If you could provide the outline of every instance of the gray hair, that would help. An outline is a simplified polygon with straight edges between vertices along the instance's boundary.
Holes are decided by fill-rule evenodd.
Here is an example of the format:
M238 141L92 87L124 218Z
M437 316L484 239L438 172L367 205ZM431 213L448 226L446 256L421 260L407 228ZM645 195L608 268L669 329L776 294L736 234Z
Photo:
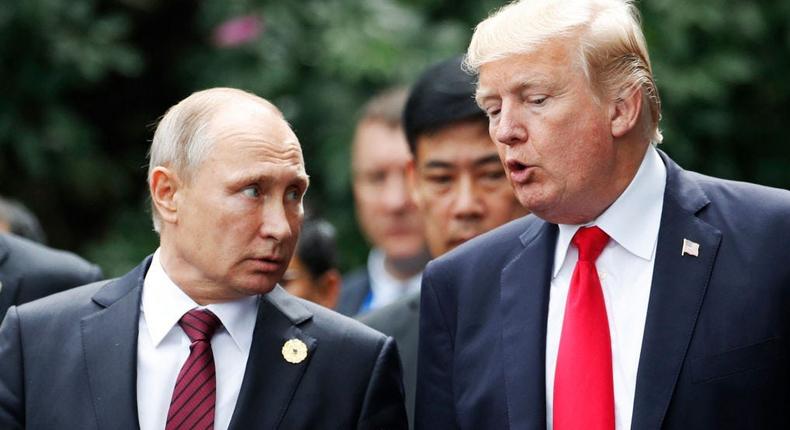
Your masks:
M232 103L249 103L261 105L283 117L276 107L267 101L253 94L233 88L213 88L193 93L169 109L161 119L156 129L149 152L148 181L150 187L153 169L160 166L172 169L184 180L189 181L197 168L212 148L214 141L208 131L208 126L214 116L222 107ZM152 201L152 214L154 229L158 233L162 223Z

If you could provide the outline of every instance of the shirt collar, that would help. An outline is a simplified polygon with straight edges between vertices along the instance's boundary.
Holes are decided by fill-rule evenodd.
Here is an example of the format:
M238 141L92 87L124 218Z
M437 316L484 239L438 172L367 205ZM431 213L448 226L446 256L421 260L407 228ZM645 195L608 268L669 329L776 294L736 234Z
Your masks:
M204 307L199 305L178 287L169 277L161 264L160 257L160 248L153 255L149 269L145 277L142 295L141 307L153 346L157 347L185 313L194 308L206 308L212 311L222 322L222 326L229 334L238 348L243 352L248 353L251 347L252 337L256 321L259 296L252 296L229 302L210 304Z
M666 179L666 168L653 145L650 145L634 178L622 194L596 219L585 225L575 225L559 224L559 232L555 252L553 277L557 276L562 266L572 239L577 230L583 226L596 225L609 235L615 242L631 253L645 260L652 260L659 231Z

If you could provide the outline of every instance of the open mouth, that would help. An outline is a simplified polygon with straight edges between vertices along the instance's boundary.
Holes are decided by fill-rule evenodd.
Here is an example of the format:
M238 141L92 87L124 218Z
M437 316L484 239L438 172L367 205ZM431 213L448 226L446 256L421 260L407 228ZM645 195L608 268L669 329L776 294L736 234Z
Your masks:
M525 184L529 181L530 174L533 169L533 166L528 165L513 159L508 159L505 164L507 168L511 181L516 184Z
M511 159L506 161L506 165L509 171L516 173L521 172L527 169L528 167L527 165L516 160Z

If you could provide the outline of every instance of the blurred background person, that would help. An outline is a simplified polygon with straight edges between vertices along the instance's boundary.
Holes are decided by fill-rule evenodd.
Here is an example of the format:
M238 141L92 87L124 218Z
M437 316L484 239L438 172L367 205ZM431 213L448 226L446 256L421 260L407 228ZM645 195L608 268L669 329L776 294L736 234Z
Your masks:
M24 303L71 288L103 279L103 275L100 268L69 252L53 249L43 245L46 236L36 216L20 202L0 197L0 322L10 306Z
M26 207L20 202L0 196L0 232L8 232L33 241L44 244L46 243L46 236L37 217Z
M331 309L335 307L341 288L342 280L337 264L336 230L328 221L318 218L313 218L304 222L297 244L296 250L280 283L289 293Z
M364 106L352 142L351 161L353 187L357 219L360 228L372 247L367 260L367 265L345 276L336 311L352 316L389 304L408 293L419 290L421 272L428 259L425 243L421 218L407 187L406 169L412 158L404 133L401 118L408 90L404 88L389 89L373 98Z
M423 217L424 229L431 257L438 257L470 239L528 213L517 200L498 156L497 150L489 135L487 117L474 101L475 79L462 70L460 55L431 66L421 75L411 91L403 115L403 122L409 146L414 158L408 169L409 182L414 200ZM404 382L409 420L413 422L416 381L420 291L411 291L405 298L360 317L365 324L396 338L404 371Z

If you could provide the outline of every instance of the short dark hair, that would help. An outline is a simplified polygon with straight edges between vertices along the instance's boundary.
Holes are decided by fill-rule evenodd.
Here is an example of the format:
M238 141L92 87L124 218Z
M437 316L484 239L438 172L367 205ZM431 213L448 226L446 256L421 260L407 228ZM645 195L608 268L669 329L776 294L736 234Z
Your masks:
M298 257L304 265L312 278L317 278L337 266L336 230L328 221L318 218L314 218L305 221L298 242L296 252Z
M438 131L446 126L465 121L478 120L482 123L487 123L487 118L485 114L477 105L475 100L476 78L462 69L463 56L457 56L432 65L422 73L412 88L403 113L403 123L408 143L413 155L417 153L417 140L421 135Z

